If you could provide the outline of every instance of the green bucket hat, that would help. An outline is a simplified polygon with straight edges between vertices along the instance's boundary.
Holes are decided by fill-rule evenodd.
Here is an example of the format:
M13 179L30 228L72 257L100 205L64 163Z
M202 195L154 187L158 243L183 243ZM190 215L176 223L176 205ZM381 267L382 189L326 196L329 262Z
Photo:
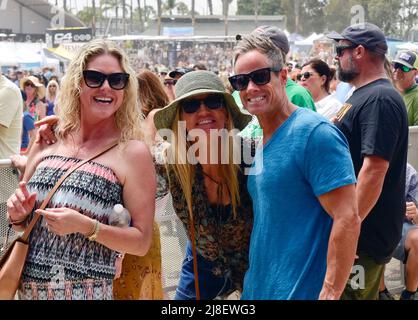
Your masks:
M241 131L245 128L252 118L250 115L242 113L231 94L227 93L221 80L215 73L204 70L198 70L196 71L188 72L179 79L175 86L175 95L177 98L168 105L154 114L154 123L157 130L164 129L171 129L179 106L179 102L185 99L196 95L210 93L222 94L226 102L226 107L231 115L234 127Z

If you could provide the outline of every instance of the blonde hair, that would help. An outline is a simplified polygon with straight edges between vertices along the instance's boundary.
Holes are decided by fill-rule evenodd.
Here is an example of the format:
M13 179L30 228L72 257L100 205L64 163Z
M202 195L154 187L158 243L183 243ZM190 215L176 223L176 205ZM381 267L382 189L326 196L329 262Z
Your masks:
M186 137L180 137L179 132L178 124L180 120L180 108L178 108L172 129L174 138L168 151L172 161L168 161L169 164L166 166L171 166L175 174L177 179L180 183L188 208L190 215L192 212L192 188L195 176L195 166L189 163L187 157L187 151L191 145L190 142L186 142ZM237 208L240 203L238 172L240 169L239 165L233 163L233 144L232 137L230 137L227 145L229 148L229 159L228 164L221 164L220 169L218 173L223 184L227 186L231 201L232 211L235 219ZM229 133L234 127L231 115L228 110L227 129ZM186 149L186 153L181 151ZM176 137L180 138L179 141Z
M59 94L59 86L58 82L54 80L50 80L46 88L46 92L45 97L47 101L55 102ZM51 95L49 91L51 84L55 84L56 88L55 96L54 101L51 101Z
M62 81L61 90L58 99L59 108L58 113L60 120L57 130L57 136L63 139L67 137L70 133L77 131L80 127L80 111L81 105L80 100L82 77L83 72L92 58L102 55L110 55L114 57L118 60L123 71L129 74L129 80L127 85L124 90L124 97L121 107L115 112L115 118L117 127L121 132L119 142L123 143L133 139L143 139L142 124L143 116L140 110L138 99L138 85L136 76L134 71L129 64L128 58L125 53L111 42L100 39L92 41L81 47L71 62L65 76Z

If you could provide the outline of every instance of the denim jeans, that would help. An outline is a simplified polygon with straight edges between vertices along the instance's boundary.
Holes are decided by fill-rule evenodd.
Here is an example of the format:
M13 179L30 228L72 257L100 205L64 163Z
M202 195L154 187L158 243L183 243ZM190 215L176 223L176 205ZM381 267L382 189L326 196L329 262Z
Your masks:
M212 269L215 263L207 260L199 254L197 253L200 298L203 300L211 300L223 295L231 291L232 283L228 274L220 277L216 276L212 273ZM193 265L193 258L191 244L188 240L186 247L186 256L183 262L178 286L176 290L175 300L192 300L196 299Z

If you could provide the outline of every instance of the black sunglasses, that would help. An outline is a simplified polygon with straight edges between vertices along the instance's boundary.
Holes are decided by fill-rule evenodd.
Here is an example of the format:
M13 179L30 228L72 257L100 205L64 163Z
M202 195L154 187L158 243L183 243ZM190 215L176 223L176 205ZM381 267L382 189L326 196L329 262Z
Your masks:
M175 85L177 82L177 80L175 79L171 80L164 80L164 85Z
M221 109L224 105L224 98L220 95L210 95L203 99L190 99L181 101L181 106L184 112L190 114L194 113L199 110L201 103L202 103L208 108L212 110Z
M229 81L234 90L240 91L245 90L248 86L250 80L257 85L264 85L270 82L271 78L271 72L277 72L281 71L281 68L273 68L267 67L269 68L265 68L259 69L247 74L240 74L229 77Z
M351 49L353 49L357 47L359 45L355 44L350 44L352 45L336 45L336 47L335 48L337 57L341 57L343 54L344 50Z
M303 72L305 73L301 73L296 76L298 81L299 81L303 78L302 77L305 79L309 79L311 75L312 77L313 73L307 72Z
M83 77L85 82L88 87L93 88L98 88L102 86L106 79L107 79L110 87L115 90L121 90L125 88L128 82L129 78L129 74L125 73L119 73L105 74L97 71L91 70L84 70L83 73Z
M413 69L399 63L395 63L394 62L393 67L396 71L396 69L400 69L404 72L407 73L411 71L412 69L413 71Z

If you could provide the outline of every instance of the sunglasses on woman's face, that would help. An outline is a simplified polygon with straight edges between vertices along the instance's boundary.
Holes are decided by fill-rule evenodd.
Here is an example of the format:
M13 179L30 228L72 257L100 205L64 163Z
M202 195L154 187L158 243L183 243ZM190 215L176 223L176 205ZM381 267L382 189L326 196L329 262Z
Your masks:
M393 67L396 71L396 69L400 69L404 72L407 73L411 71L413 69L399 63L395 63L394 62Z
M282 70L278 68L273 68L267 67L269 68L265 68L259 69L247 74L240 74L229 77L229 81L234 90L240 91L245 90L248 86L250 80L257 85L264 85L270 82L271 78L271 72L278 72Z
M110 87L115 90L121 90L125 88L128 82L129 78L129 74L125 73L119 73L105 74L97 71L91 70L84 70L83 73L83 77L85 82L88 87L93 88L98 88L102 86L107 79Z
M297 80L300 81L301 81L302 78L306 79L306 80L310 78L310 77L314 74L309 72L305 72L297 75Z
M25 83L25 87L29 87L36 88L36 86L32 83Z
M186 113L190 114L194 113L200 109L200 106L202 102L208 109L212 110L216 110L222 108L224 105L224 100L222 96L220 95L210 95L203 99L190 99L182 101L181 104L182 110Z
M172 85L174 86L177 82L178 81L174 79L172 80L164 80L164 85Z

